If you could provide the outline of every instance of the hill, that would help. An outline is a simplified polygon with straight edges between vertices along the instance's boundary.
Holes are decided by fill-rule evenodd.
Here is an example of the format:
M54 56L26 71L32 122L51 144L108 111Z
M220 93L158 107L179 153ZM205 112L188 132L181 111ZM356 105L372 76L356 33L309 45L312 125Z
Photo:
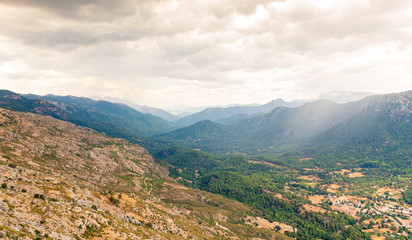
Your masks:
M30 95L23 96L6 90L0 90L0 107L6 108L12 110L39 113L37 114L47 115L83 126L92 128L98 131L103 132L111 136L119 137L150 136L176 129L176 125L153 115L141 113L126 105L117 103L113 103L105 101L97 101L90 99L81 97L48 95L44 96Z
M181 186L167 176L169 171L157 164L144 148L121 139L109 138L90 129L78 126L49 117L0 109L0 185L0 237L14 239L20 238L37 239L49 238L60 239L205 239L239 238L288 239L288 237L273 230L242 224L246 216L258 213L246 205L209 193Z

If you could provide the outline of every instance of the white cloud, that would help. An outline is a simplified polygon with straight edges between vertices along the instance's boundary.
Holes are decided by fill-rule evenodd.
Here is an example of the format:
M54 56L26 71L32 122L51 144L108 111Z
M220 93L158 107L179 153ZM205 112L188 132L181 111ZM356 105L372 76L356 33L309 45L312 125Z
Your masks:
M150 1L112 0L65 1L33 0L0 1L0 83L2 87L21 92L67 94L89 96L98 95L128 98L139 104L158 106L182 104L204 105L263 102L279 97L288 99L316 97L320 92L338 89L383 92L403 91L411 87L412 44L412 5L409 0L388 1L384 0L349 0L345 1L301 0L272 1L268 0L226 0L222 1L208 0L189 1L177 0Z

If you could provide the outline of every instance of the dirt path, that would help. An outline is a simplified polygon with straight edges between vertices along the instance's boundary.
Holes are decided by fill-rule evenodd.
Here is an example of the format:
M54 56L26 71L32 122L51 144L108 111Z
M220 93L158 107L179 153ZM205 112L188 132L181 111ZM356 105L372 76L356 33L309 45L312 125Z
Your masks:
M150 195L153 189L152 185L147 183L146 180L146 178L144 178L144 184L146 188L149 188L150 185L150 189L148 193Z

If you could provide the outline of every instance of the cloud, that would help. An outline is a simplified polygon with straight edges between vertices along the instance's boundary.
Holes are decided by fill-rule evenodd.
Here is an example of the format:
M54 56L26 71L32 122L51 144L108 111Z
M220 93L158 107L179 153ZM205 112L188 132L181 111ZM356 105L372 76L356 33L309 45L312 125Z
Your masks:
M15 91L87 95L125 96L138 103L158 106L187 103L198 104L218 104L264 102L279 97L288 99L318 96L319 92L337 89L384 92L406 90L410 85L412 58L412 27L412 7L408 0L389 2L385 0L349 0L345 1L301 0L272 1L268 0L200 0L194 1L172 0L144 0L140 1L124 0L83 0L63 1L41 0L0 0L0 84Z

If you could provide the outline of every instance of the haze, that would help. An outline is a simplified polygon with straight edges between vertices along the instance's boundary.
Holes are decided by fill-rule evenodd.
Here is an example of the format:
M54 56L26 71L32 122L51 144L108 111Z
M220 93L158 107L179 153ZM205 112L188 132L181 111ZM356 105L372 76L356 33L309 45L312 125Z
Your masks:
M412 4L410 0L345 0L301 0L273 1L267 0L183 1L79 0L63 1L41 0L0 0L0 83L2 88L22 93L112 97L126 99L137 104L164 107L179 104L196 106L238 103L264 103L276 98L288 100L314 98L323 93L334 90L366 91L379 93L396 92L410 89L412 85Z

